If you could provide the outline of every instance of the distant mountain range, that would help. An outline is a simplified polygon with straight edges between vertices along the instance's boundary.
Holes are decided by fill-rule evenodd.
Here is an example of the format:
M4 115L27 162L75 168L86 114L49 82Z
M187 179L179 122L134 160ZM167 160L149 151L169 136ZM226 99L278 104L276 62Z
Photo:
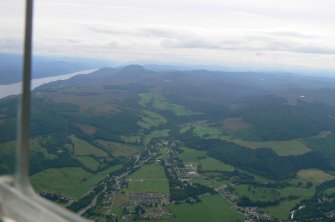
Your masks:
M64 58L42 57L38 56L34 56L33 61L33 79L59 75L60 75L77 71L84 70L82 69L99 68L105 66L110 66L112 65L110 61L87 59ZM0 85L13 83L21 81L22 77L22 55L12 54L0 54Z

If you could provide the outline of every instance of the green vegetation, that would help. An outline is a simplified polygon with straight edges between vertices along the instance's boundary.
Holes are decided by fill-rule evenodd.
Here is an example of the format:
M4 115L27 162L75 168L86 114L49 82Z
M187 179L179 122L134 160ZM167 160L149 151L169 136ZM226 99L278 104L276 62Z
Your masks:
M55 168L48 169L40 172L32 176L31 179L34 188L38 191L42 189L47 191L56 193L63 194L74 199L78 199L87 193L90 189L101 181L102 181L105 176L120 168L122 166L118 165L119 166L114 166L102 171L95 174L90 173L79 167Z
M92 170L94 171L97 170L100 164L99 162L92 158L88 156L77 156L76 159L77 159L87 167Z
M157 127L166 123L167 121L164 117L156 113L150 111L144 110L142 116L141 115L142 119L138 122L138 124L141 128L148 129L152 128L153 127Z
M301 214L328 212L334 208L334 184L330 180L334 179L335 159L335 123L334 112L335 80L297 76L290 78L283 74L273 75L258 73L245 74L198 71L155 72L136 66L123 68L99 70L94 77L88 75L75 77L71 80L51 83L37 88L33 95L32 117L31 166L32 181L35 188L65 195L76 201L71 209L76 210L90 203L94 195L85 195L111 172L119 174L132 167L135 154L147 155L146 148L158 138L166 138L180 142L181 147L176 147L177 152L176 165L181 168L190 163L198 166L198 175L191 176L189 183L181 182L179 172L174 165L144 165L128 177L129 183L124 192L161 192L169 194L170 199L181 204L168 206L175 216L162 221L243 221L243 217L230 209L232 205L224 198L218 195L203 196L207 193L215 193L213 189L228 183L242 200L281 219L286 219L293 208L303 204L307 206ZM14 168L16 128L16 115L18 96L0 100L0 173L12 172ZM97 204L100 212L93 209L87 213L97 213L92 219L99 221L102 212L108 212L100 198ZM120 216L127 193L121 193L116 199L115 208ZM167 147L163 147L156 158L164 159L160 163L167 163ZM183 202L200 201L192 205ZM107 186L113 186L113 177ZM307 97L298 97L302 93Z
M290 140L268 141L251 141L239 139L223 133L220 129L210 126L204 122L199 122L189 125L187 125L181 128L181 132L185 132L190 129L193 129L193 133L199 137L208 139L211 138L215 138L220 139L224 141L232 142L238 145L253 149L264 148L270 148L276 153L281 156L296 155L300 155L311 151L311 149L305 145L302 141L296 139L294 140Z
M308 168L317 168L323 170L332 170L333 168L322 155L316 152L310 152L297 156L279 156L270 149L250 149L228 142L217 139L203 139L193 136L192 131L187 133L185 133L183 139L185 145L200 150L207 150L209 156L239 168L265 177L278 180L280 179L294 177L298 170Z
M165 129L163 130L155 130L151 132L149 133L151 134L146 135L146 137L144 139L144 144L147 145L151 142L152 139L157 138L164 137L168 137L170 131L169 129Z
M149 92L145 93L140 93L139 95L140 99L139 104L144 107L146 107L151 104L154 109L171 111L177 116L185 116L196 115L200 113L195 113L191 111L180 105L170 103L161 95L157 92Z
M332 116L335 110L335 108L321 103L316 104L298 100L296 106L292 106L285 104L285 99L277 97L263 95L265 96L257 96L253 98L249 98L248 105L241 113L242 118L247 122L252 124L255 135L265 141L274 140L288 140L298 138L303 138L313 136L321 131L334 129L335 125L335 120Z
M329 174L324 172L324 171L317 169L302 169L304 170L300 170L297 174L297 178L302 181L309 181L314 183L315 184L320 184L326 181L334 179L335 176Z
M310 137L312 138L307 138L304 140L307 145L308 146L314 150L321 152L327 158L331 161L334 166L335 164L335 134L331 132L324 132L324 134L320 136Z
M239 139L232 139L231 141L236 144L246 147L255 149L260 148L269 148L273 150L276 153L281 156L296 155L300 155L311 151L311 149L309 148L300 141L298 140L277 141L268 141L262 142L250 141L246 141Z
M80 156L89 155L93 155L99 157L106 157L108 154L102 150L94 146L83 140L78 138L74 135L71 135L70 137L72 142L74 146L75 154Z
M121 140L125 142L126 143L135 144L140 143L141 139L141 137L136 135L134 136L121 136Z
M184 204L174 205L170 206L170 209L176 217L165 220L161 220L168 222L183 222L187 221L198 222L208 221L215 222L240 222L244 221L244 217L240 213L235 212L231 209L232 205L223 197L219 195L212 195L201 198L201 202L194 204Z
M272 206L262 207L260 209L268 212L275 217L282 219L287 219L290 211L297 204L301 201L307 198L311 198L315 193L315 187L326 181L329 181L335 177L320 170L312 169L306 170L300 170L297 174L297 178L289 180L284 187L270 187L255 185L238 185L233 187L239 196L246 196L254 202L260 201L263 202L276 200L280 200L278 203Z
M150 164L152 165L144 165L137 171L129 176L128 179L129 181L128 188L125 189L126 192L155 192L168 193L169 191L169 187L168 180L165 174L163 167L160 165Z
M70 192L74 197L79 198L83 196L87 191L100 182L109 174L114 172L122 168L122 165L117 165L107 168L107 169L94 174L90 177L89 177L81 183L80 184L80 185L68 191Z
M141 150L139 146L127 144L124 144L110 141L102 140L98 140L94 142L101 146L107 151L110 152L113 156L117 157L122 156L128 157L137 153Z
M38 173L32 176L31 180L34 187L38 192L41 189L43 189L61 194L64 194L71 197L79 198L81 195L75 195L71 190L75 187L79 186L83 182L93 175L79 167L72 167L70 168L66 168L48 169ZM88 187L87 191L90 189ZM86 193L82 193L82 195Z
M198 150L192 149L186 147L182 147L182 152L178 155L180 159L186 163L191 163L195 164L200 165L202 171L233 171L234 167L223 162L207 156L207 152L205 151Z
M200 159L207 156L207 152L202 150L197 150L185 147L182 147L182 151L178 156L182 161L187 162L196 162L200 161Z

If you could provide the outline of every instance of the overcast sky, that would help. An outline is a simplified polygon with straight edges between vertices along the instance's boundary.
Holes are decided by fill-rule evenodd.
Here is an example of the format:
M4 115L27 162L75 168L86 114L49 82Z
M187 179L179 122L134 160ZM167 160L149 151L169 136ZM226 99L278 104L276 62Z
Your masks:
M331 69L335 69L335 0L164 0L35 0L34 47L35 54L43 55L100 58L121 61L142 60L168 62L210 64L221 64L271 66L289 66ZM22 38L22 0L0 0L0 52L18 52L21 46Z

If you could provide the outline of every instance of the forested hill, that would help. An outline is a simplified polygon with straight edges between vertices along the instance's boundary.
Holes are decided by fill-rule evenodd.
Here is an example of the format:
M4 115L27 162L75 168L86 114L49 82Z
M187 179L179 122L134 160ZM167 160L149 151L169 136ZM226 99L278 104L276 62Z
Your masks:
M49 83L38 88L33 93L32 137L48 136L51 144L57 144L58 149L54 148L54 154L58 156L57 149L64 150L63 146L69 143L68 136L74 134L81 138L91 142L101 139L122 142L124 137L145 135L154 130L169 129L169 136L183 140L184 131L188 130L195 138L201 138L202 150L207 150L209 154L220 160L264 176L274 178L292 177L298 170L310 167L331 170L335 162L335 156L329 147L322 147L318 141L326 140L333 147L332 136L335 131L335 101L330 98L335 98L335 79L314 77L292 74L244 72L218 72L204 70L184 71L151 71L136 64L124 67L101 69L90 75L80 75L68 80ZM0 128L2 132L0 142L15 140L15 114L17 97L4 99L0 101L1 117ZM269 167L273 161L280 163L287 163L287 168L277 171ZM213 145L209 138L225 142L224 146ZM2 166L6 172L7 162L4 158ZM221 149L232 143L232 149ZM35 171L48 167L46 163L44 167L38 166ZM210 134L214 129L218 132L214 135ZM64 138L58 142L55 138ZM195 143L189 145L198 148ZM251 161L242 161L243 157ZM314 158L315 162L307 163Z

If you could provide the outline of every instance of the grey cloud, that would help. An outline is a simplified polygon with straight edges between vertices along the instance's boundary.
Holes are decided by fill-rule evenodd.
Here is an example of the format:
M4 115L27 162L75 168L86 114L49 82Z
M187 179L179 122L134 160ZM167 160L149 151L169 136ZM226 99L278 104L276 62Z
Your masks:
M323 45L321 36L312 35L298 32L288 31L280 31L258 32L254 31L246 32L238 32L230 33L226 31L222 32L219 30L205 30L202 32L196 32L190 28L186 28L162 26L147 26L130 28L114 26L109 26L107 27L91 27L91 30L100 33L111 35L125 35L132 39L136 40L137 44L141 45L141 39L152 39L156 38L160 43L159 46L163 48L174 48L189 49L193 48L204 49L212 49L238 51L275 51L301 53L318 54L335 54L335 45Z
M314 39L311 40L309 37L305 38L301 35L295 35L296 39L292 39L290 35L285 35L282 32L281 34L287 38L283 38L280 34L279 38L276 32L268 36L264 36L261 32L259 35L253 34L248 36L242 35L238 35L226 37L221 37L221 40L214 40L207 38L188 38L190 39L183 38L173 39L172 41L169 39L162 42L162 47L173 48L190 48L213 49L219 49L237 51L275 51L292 52L299 53L322 54L335 54L335 46L329 45L322 45L322 40L317 41Z

